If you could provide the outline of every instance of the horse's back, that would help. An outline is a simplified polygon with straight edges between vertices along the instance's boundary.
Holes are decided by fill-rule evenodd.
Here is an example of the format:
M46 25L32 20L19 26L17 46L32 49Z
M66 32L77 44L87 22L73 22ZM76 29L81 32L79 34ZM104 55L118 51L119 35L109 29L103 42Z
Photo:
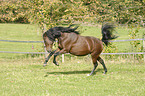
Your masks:
M72 46L70 52L71 54L78 55L85 55L90 54L94 52L98 53L98 54L102 52L103 48L103 46L102 41L97 38L89 36L82 36L78 35L78 37L76 38L78 38L76 42L72 44Z

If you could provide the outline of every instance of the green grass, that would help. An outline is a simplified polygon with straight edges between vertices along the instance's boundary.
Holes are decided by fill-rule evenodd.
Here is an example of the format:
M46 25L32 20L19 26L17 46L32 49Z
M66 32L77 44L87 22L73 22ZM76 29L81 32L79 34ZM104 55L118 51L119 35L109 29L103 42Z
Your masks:
M144 85L145 79L145 71L144 73L145 68L144 63L134 63L123 60L119 62L115 61L111 61L105 60L107 68L108 68L108 72L105 76L102 71L104 71L100 63L94 75L89 77L87 76L93 68L93 66L91 63L90 58L85 59L87 60L79 59L75 59L67 61L63 63L59 62L61 63L59 67L51 63L51 60L48 65L49 66L43 67L42 66L44 58L28 58L26 59L10 60L6 60L0 59L1 64L0 65L1 66L0 75L1 80L0 81L0 95L3 96L144 96L145 94L145 89Z
M145 79L145 64L143 61L143 59L138 61L132 56L125 55L123 56L118 56L114 55L110 56L102 56L105 61L106 65L108 69L108 73L104 76L103 71L104 71L100 63L94 75L88 77L87 74L89 74L93 68L93 64L92 64L90 56L81 57L71 56L67 54L65 56L65 62L61 64L61 55L58 59L60 65L59 67L52 64L52 59L48 62L48 66L42 67L44 60L44 56L35 56L33 59L31 55L25 54L14 54L0 53L0 96L145 96L145 89L144 85ZM0 35L1 35L0 39L8 40L37 41L42 41L42 34L36 25L24 24L0 24ZM43 51L43 43L24 43L4 42L0 42L0 51L7 51L30 52L34 52ZM101 38L101 27L89 26L81 26L80 29L83 33L80 35L89 36L93 36ZM129 39L128 32L131 30L126 27L118 27L116 30L119 36L118 40ZM113 43L118 47L119 52L127 48L126 52L131 51L129 43ZM141 28L139 32L139 38L141 38L145 28ZM33 45L34 49L31 49Z
M9 24L1 23L0 26L0 35L1 35L0 39L9 40L14 40L29 41L42 40L41 36L42 32L41 34L40 30L37 25L25 24Z
M40 41L44 40L42 38L42 33L41 33L39 28L37 27L39 26L27 24L0 24L0 37L1 35L0 39L3 40L7 40L24 41ZM43 48L43 43L27 43L11 42L6 42L0 41L0 51L4 51L21 52L41 52L45 51L43 50L44 46ZM2 54L1 56L0 54L0 58L7 58L5 57L9 58L14 57L18 54ZM23 54L22 56L24 56Z

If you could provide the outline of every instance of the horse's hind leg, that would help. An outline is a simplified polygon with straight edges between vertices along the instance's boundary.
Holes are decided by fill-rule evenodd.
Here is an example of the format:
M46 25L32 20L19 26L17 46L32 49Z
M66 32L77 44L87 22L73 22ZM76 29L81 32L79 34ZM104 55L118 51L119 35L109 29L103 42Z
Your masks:
M94 67L90 74L86 75L88 76L92 75L97 67L98 65L97 61L95 64L94 62Z
M107 69L103 60L100 56L99 56L97 60L101 63L103 67L105 72L104 73L104 74L107 73Z
M97 67L98 65L97 59L99 55L91 54L93 63L94 65L94 67L90 74L88 74L88 76L92 75Z

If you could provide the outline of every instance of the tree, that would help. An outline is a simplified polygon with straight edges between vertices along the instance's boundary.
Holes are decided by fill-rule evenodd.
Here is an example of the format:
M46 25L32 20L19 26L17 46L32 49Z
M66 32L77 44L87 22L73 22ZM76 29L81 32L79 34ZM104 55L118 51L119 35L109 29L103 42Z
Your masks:
M101 23L111 21L116 22L119 24L129 24L133 23L137 24L144 25L145 19L144 20L145 14L144 2L141 0L9 0L7 1L0 1L1 6L0 7L0 12L3 14L0 14L0 22L8 22L33 23L37 23L39 24L41 29L44 30L44 26L47 26L47 29L60 24L67 23L71 23L77 21L86 22Z

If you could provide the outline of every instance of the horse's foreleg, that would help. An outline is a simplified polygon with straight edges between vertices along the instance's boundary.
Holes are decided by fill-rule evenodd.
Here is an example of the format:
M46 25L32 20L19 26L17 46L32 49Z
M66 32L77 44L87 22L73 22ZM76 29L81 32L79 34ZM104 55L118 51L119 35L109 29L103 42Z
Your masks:
M60 65L56 62L56 58L60 53L61 52L56 52L54 55L53 63L58 66Z
M43 66L45 67L46 66L48 61L53 54L54 54L56 50L51 52L50 53L47 58L46 58L44 63Z
M64 49L60 50L60 51L55 53L54 56L53 63L58 66L60 65L56 62L56 57L59 55L63 54L67 52L65 49Z
M107 72L107 69L103 60L101 57L97 57L99 58L97 59L102 65L104 69L104 74L108 73Z

